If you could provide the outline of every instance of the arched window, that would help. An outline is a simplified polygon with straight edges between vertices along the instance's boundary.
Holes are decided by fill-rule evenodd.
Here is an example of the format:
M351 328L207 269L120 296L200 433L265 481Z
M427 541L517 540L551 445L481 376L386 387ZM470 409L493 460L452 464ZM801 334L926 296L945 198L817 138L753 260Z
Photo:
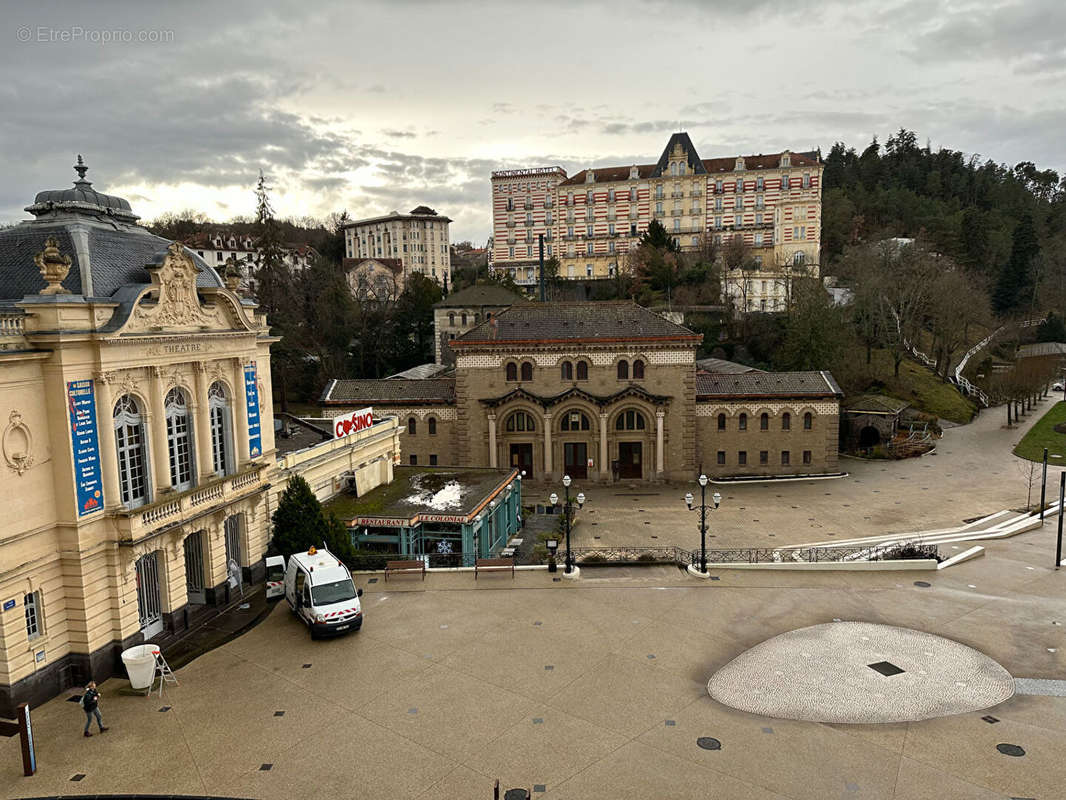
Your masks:
M533 367L532 362L525 361L521 365L521 381L531 381L533 378Z
M461 313L460 317L461 325L466 327L468 319L467 314L465 311Z
M791 430L791 417L790 413L786 412L782 414L782 430Z
M131 509L144 504L147 500L147 477L146 473L147 459L145 448L144 423L138 403L132 395L124 395L117 401L113 411L113 423L115 431L121 500L126 507Z
M747 413L740 413L738 420L738 430L742 431L747 430Z
M633 380L644 380L644 368L645 366L643 361L638 359L633 362L632 368Z
M187 404L185 393L179 388L173 388L166 395L164 407L166 426L171 485L174 489L183 490L192 486L192 445Z
M517 381L517 365L510 361L506 366L505 371L506 381L512 382Z
M409 435L415 435L417 432L417 420L413 417L409 417L407 424L407 431Z
M768 430L769 424L769 415L765 412L760 415L760 430Z
M570 411L563 415L561 426L561 431L586 431L590 430L590 423L589 419L585 414L578 411Z
M429 417L427 421L428 431L428 435L436 435L437 431L437 421L435 417Z
M584 381L588 380L588 363L584 361L578 361L576 365L576 379L579 381Z
M448 312L449 327L455 327L455 312Z
M221 476L233 471L232 454L230 444L231 438L231 420L229 404L225 386L221 381L216 381L209 387L208 398L212 452L212 463L215 474Z
M620 360L617 365L617 379L622 380L627 380L629 377L629 366L627 360Z
M813 426L813 415L809 412L805 412L803 419L803 426L804 430L811 430Z
M534 418L528 413L523 411L516 411L507 418L504 429L508 432L534 432L536 429Z
M717 417L717 429L720 431L724 431L726 428L726 415L723 413L719 413Z
M573 380L573 363L565 359L561 364L561 380Z
M616 430L642 430L646 429L646 421L644 416L641 412L633 410L628 410L618 415L616 422Z

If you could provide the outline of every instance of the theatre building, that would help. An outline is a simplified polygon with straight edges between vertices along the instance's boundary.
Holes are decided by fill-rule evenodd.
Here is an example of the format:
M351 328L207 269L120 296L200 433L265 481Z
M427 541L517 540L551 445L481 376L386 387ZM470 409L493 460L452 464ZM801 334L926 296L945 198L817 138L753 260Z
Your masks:
M393 419L360 432L360 455L352 455L348 442L320 437L276 460L270 379L270 337L265 316L223 283L217 273L183 245L154 236L139 224L127 201L93 190L80 159L73 188L39 193L27 210L34 218L0 232L0 495L5 499L0 534L0 716L11 716L18 702L36 704L66 688L120 673L120 650L148 639L163 646L222 604L244 583L262 576L272 505L292 474L308 474L324 499L336 491L346 469L368 489L390 478L399 443Z
M402 463L519 469L532 480L556 480L566 473L576 479L599 481L687 481L701 468L716 477L757 477L836 474L837 470L837 426L840 391L828 373L763 373L717 376L697 368L696 355L703 336L631 302L524 304L512 305L447 343L455 355L455 369L432 380L334 380L326 388L321 399L325 416L372 403L380 414L397 414L401 431Z

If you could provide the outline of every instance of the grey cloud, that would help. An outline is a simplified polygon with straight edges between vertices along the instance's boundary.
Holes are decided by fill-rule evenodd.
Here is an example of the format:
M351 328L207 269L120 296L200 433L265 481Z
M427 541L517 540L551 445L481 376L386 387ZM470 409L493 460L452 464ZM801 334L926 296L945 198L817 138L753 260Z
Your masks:
M414 138L417 134L411 131L395 129L384 129L380 132L386 136L392 138Z

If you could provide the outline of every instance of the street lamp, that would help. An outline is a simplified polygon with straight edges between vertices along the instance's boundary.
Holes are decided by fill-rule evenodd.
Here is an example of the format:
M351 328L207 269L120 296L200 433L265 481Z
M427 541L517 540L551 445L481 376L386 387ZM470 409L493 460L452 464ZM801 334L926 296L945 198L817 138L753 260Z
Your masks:
M700 506L694 506L694 498L691 492L686 494L684 500L689 511L699 509L701 513L700 522L701 541L700 562L700 573L704 575L707 571L706 560L706 515L708 507L706 503L706 488L709 481L705 474L701 474L698 479L701 490ZM721 494L715 491L712 497L712 510L719 508L721 501Z
M570 496L569 491L572 481L569 475L564 475L563 479L564 493L564 503L563 510L565 518L566 546L565 567L564 572L568 574L572 573L574 565L571 549L571 536L572 518L575 510L583 507L586 498L584 494L579 492L575 499ZM548 499L553 507L559 503L559 496L553 492ZM573 504L576 500L576 509Z

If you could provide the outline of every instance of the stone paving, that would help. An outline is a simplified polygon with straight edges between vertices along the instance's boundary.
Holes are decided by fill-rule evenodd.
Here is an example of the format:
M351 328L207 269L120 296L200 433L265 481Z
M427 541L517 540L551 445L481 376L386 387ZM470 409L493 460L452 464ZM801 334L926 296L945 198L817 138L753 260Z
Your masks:
M1025 509L1031 463L1011 455L1012 448L1057 398L1047 398L1017 426L1007 430L1003 409L985 410L971 425L948 428L933 455L899 461L872 461L844 458L840 462L848 477L830 480L714 485L707 486L708 503L715 490L723 495L720 509L708 512L708 548L767 547L955 526L965 520L1009 508ZM696 549L699 545L699 512L687 512L682 498L690 490L699 501L699 485L585 484L577 480L571 492L584 491L588 499L572 538L573 546L647 547L668 545ZM545 502L551 491L561 492L561 487L529 482L524 488L523 503ZM1058 488L1061 467L1050 464L1048 482L1049 501ZM1039 504L1040 465L1035 465L1032 506Z
M775 718L838 723L912 722L980 710L1002 703L1014 694L1014 680L1005 669L980 652L940 636L898 627L843 620L784 633L749 649L713 675L707 685L712 698L730 707Z
M533 789L536 800L644 798L848 798L934 799L1061 798L1066 775L1066 697L1018 694L991 709L908 723L845 725L774 719L733 709L713 701L705 688L713 673L756 644L788 631L843 619L899 626L936 634L984 652L1017 678L1058 680L1066 673L1066 573L1051 569L1053 530L1049 527L989 545L986 557L920 576L930 586L918 586L912 573L717 572L718 581L698 581L671 567L584 570L580 582L556 581L544 570L478 579L464 572L385 582L361 577L367 620L361 632L343 639L315 642L282 605L258 627L176 671L181 683L160 697L123 696L118 678L102 685L106 734L82 739L83 712L62 696L34 711L40 773L22 778L17 739L0 739L0 798L127 792L208 794L252 798L435 798L489 800L494 782ZM703 749L696 740L714 738L719 749Z

